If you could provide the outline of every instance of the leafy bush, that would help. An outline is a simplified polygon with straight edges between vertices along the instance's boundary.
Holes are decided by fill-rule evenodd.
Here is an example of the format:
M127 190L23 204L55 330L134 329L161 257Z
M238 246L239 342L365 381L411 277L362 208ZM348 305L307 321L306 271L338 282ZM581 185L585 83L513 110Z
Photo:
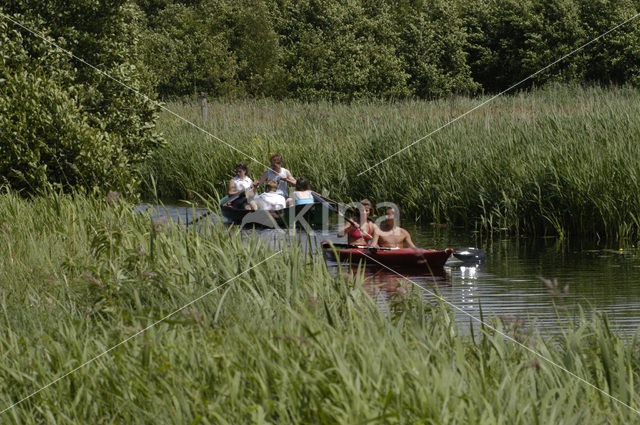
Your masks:
M111 79L80 63L52 45L7 20L1 20L0 37L3 47L0 54L0 175L3 183L15 189L33 193L51 185L62 189L81 188L92 190L117 190L133 193L140 181L135 165L146 158L152 149L160 145L161 140L154 131L157 108L149 101ZM135 13L121 1L99 4L89 0L80 1L62 7L35 0L11 1L2 12L11 14L14 19L39 32L116 79L137 90L148 90L135 59L136 34Z

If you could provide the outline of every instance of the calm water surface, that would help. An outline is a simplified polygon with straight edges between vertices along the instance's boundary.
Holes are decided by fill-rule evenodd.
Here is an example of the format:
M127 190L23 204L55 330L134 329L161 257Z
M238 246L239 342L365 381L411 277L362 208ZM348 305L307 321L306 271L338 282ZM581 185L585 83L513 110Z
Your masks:
M572 240L562 244L552 238L499 239L499 237L478 239L474 234L462 231L404 224L417 245L426 248L461 248L472 246L483 249L486 253L486 260L480 265L470 265L450 260L441 275L431 277L428 272L396 270L422 288L425 300L435 299L428 292L434 291L461 310L454 310L455 317L463 327L468 327L469 314L479 318L481 309L485 319L498 316L508 321L517 319L547 334L560 332L578 319L580 305L589 317L595 311L606 313L616 331L625 334L633 334L640 326L640 251L621 250L589 240ZM377 288L374 295L383 309L388 293L403 279L391 271L377 268L367 268L368 286ZM169 206L155 211L160 215L169 215L174 220L188 223L206 210ZM282 231L264 230L255 233L276 245L287 239ZM337 225L325 235L317 235L313 239L314 248L323 240L346 242L337 237ZM541 279L558 280L558 291L551 291ZM301 243L306 243L307 237L300 234ZM336 264L328 265L337 273ZM562 290L568 285L567 291Z
M449 301L478 318L481 306L484 316L501 316L511 320L515 317L528 323L534 320L536 328L548 333L555 333L567 328L567 323L578 318L579 305L590 315L594 310L606 313L617 331L626 334L635 333L640 325L640 257L636 251L621 251L597 245L595 241L569 241L562 245L555 239L536 238L526 239L498 239L474 240L472 236L453 231L440 232L424 227L409 228L418 246L451 247L478 246L486 251L486 261L475 268L453 263L446 270L443 283L437 286L437 291ZM541 279L558 280L558 291L551 291ZM456 312L456 317L462 321L470 321L462 312ZM563 291L567 285L567 294Z

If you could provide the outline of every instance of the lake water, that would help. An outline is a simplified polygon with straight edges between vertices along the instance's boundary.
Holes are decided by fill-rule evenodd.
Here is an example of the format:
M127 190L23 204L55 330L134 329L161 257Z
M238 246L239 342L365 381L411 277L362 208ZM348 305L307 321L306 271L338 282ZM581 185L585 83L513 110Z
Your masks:
M554 334L568 328L579 316L579 306L589 316L595 311L606 313L614 330L622 334L633 334L640 326L640 250L621 250L589 240L572 240L562 243L553 238L478 238L476 234L455 229L411 225L404 223L404 227L410 232L416 246L439 249L450 247L456 249L472 246L486 251L486 260L478 265L469 265L451 259L439 275L433 277L427 272L396 270L419 286L426 300L435 300L429 292L435 292L460 310L453 309L456 318L463 327L468 327L470 314L479 318L481 309L485 319L498 316L509 322L517 321L526 327L531 325L544 334ZM402 278L390 270L367 267L368 288L384 309L389 294ZM159 215L169 215L174 220L188 223L207 210L170 206L156 210ZM255 233L273 243L285 240L283 232L264 230ZM316 245L324 239L336 242L346 242L337 238L337 223L325 236L318 235L312 239ZM556 279L558 290L550 289L541 279L547 279L552 286ZM337 265L329 263L329 267L337 273ZM305 243L306 234L299 238Z

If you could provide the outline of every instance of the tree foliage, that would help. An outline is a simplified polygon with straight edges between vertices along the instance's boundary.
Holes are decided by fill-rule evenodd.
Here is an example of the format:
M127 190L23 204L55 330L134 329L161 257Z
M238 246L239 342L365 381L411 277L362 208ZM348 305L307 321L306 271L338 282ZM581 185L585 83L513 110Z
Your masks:
M134 192L139 179L135 171L135 164L145 159L151 150L160 144L161 140L154 132L156 109L152 103L108 77L81 63L53 45L6 19L0 21L0 114L0 175L3 183L15 189L33 192L52 186L65 189L78 188ZM1 11L30 28L135 90L149 91L139 67L135 54L138 26L134 10L123 1L102 2L81 0L70 3L21 0L8 2Z
M492 92L503 90L549 65L633 16L640 11L640 0L613 1L599 0L459 0L469 34L469 60L474 80L482 85L485 90ZM586 46L544 72L536 75L530 82L541 84L551 81L609 84L639 83L638 65L640 61L640 22L635 20Z
M633 20L541 73L536 72L638 13L640 0L171 0L79 0L75 1L5 0L1 10L114 78L107 77L4 18L0 22L0 184L31 192L53 185L64 188L110 189L134 191L139 180L133 167L162 142L153 131L157 109L135 89L151 95L155 91L162 97L187 96L203 92L215 97L266 97L349 101L366 98L435 98L457 93L498 92L536 73L526 84L543 84L549 81L640 85L640 19ZM116 80L135 90L125 89Z
M146 58L159 81L158 92L164 96L193 94L203 90L215 96L263 96L345 100L368 98L440 97L453 93L474 93L481 89L490 92L500 91L532 74L637 13L640 8L640 0L353 0L241 0L138 0L138 4L149 18L144 44L149 49ZM542 84L548 81L571 81L585 83L640 83L640 25L632 22L546 71L536 75L529 83Z
M237 76L239 69L235 55L230 51L229 29L226 23L229 7L213 3L196 5L191 7L181 3L169 4L156 15L149 17L149 25L142 33L141 53L151 72L151 76L159 92L170 95L182 95L204 91L213 96L222 96L234 93L238 85Z

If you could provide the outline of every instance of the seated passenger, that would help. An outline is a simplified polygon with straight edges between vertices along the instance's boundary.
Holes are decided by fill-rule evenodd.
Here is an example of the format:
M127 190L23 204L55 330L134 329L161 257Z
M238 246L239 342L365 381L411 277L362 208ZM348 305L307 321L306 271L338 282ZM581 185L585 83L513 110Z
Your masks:
M368 221L372 210L372 203L367 199L363 199L357 211L357 218L354 223L347 222L343 228L338 234L338 237L348 236L348 244L361 246L366 245L375 237L376 225Z
M285 208L286 206L285 198L277 192L278 185L274 180L270 180L265 183L265 192L255 197L250 203L251 208L255 210L259 209L266 210L279 210Z
M371 245L372 247L395 248L403 248L405 243L411 248L416 248L411 239L410 235L406 230L401 228L396 225L396 210L392 207L388 207L386 210L385 220L381 226L377 228Z
M295 184L296 180L292 176L291 172L282 166L282 156L278 154L273 154L270 159L271 168L264 172L260 179L253 184L257 187L270 180L277 182L277 192L284 197L287 198L287 190L288 184Z
M306 179L300 176L296 181L295 187L296 189L293 194L293 198L287 199L287 206L296 205L303 205L310 204L314 203L314 199L308 183Z
M239 195L229 204L234 208L248 208L247 202L247 192L251 191L253 187L253 181L248 175L248 169L246 163L240 162L235 165L236 171L236 176L229 181L228 194L230 198Z

